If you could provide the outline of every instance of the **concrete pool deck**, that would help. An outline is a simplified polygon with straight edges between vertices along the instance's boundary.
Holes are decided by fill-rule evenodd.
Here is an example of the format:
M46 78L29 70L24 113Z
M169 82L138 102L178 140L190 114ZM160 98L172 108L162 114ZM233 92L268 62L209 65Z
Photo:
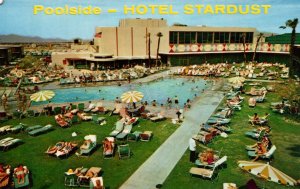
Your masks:
M158 184L162 184L171 172L186 151L188 147L188 141L191 136L198 133L200 124L205 122L211 115L215 110L222 100L224 96L224 92L219 90L223 83L221 79L211 89L204 92L201 96L194 104L190 110L185 114L185 118L182 124L161 146L140 166L120 188L121 189L131 189L135 188L152 189Z

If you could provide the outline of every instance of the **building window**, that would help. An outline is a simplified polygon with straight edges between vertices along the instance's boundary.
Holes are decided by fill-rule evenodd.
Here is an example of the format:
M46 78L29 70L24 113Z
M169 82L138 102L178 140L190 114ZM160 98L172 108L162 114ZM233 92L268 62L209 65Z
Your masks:
M185 33L183 32L179 32L179 44L184 44L185 42Z
M211 32L203 32L203 37L202 35L203 43L212 43L213 41L213 33Z
M170 32L169 39L169 43L172 44L177 44L178 42L178 32Z

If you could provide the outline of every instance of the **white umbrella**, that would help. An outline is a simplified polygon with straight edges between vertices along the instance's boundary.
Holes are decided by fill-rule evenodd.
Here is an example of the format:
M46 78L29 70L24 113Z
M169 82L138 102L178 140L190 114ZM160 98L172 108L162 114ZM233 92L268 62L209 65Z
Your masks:
M292 178L275 168L268 164L256 162L246 161L239 161L239 167L248 172L259 177L260 177L269 181L272 181L280 184L293 186L296 185L297 181Z
M42 91L35 93L30 96L30 100L33 101L37 102L46 101L52 99L55 95L56 94L52 91L48 90L43 90L45 91Z
M122 94L121 98L122 102L129 103L137 102L141 100L144 96L143 93L136 91L129 91L127 92Z

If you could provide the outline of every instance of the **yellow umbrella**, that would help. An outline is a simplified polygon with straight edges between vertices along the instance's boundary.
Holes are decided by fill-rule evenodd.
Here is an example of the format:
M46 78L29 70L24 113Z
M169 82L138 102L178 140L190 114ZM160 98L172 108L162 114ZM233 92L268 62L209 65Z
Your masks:
M55 93L53 91L47 90L43 90L45 91L42 91L35 93L30 96L30 100L33 101L37 102L50 100L51 99L55 96Z
M267 164L257 162L245 161L238 161L239 167L248 172L252 174L267 180L270 181L272 181L280 184L293 186L296 185L297 181L280 171L273 167L267 163Z
M246 80L245 79L244 77L232 77L234 78L229 78L228 80L229 82L235 84L242 83Z
M136 91L129 91L124 93L123 93L121 97L122 102L129 103L137 102L141 100L142 99L144 95L140 92Z

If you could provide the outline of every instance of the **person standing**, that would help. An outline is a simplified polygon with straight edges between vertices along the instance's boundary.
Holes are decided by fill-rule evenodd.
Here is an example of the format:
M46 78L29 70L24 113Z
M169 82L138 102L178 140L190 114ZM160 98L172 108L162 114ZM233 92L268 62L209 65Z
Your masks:
M179 100L177 96L175 96L174 99L174 101L176 108L179 108Z
M2 100L2 104L4 109L6 109L7 108L7 104L8 98L6 94L7 93L4 93L1 100Z
M189 139L189 143L190 157L190 162L194 163L196 159L196 139L195 141L194 137L193 137Z

